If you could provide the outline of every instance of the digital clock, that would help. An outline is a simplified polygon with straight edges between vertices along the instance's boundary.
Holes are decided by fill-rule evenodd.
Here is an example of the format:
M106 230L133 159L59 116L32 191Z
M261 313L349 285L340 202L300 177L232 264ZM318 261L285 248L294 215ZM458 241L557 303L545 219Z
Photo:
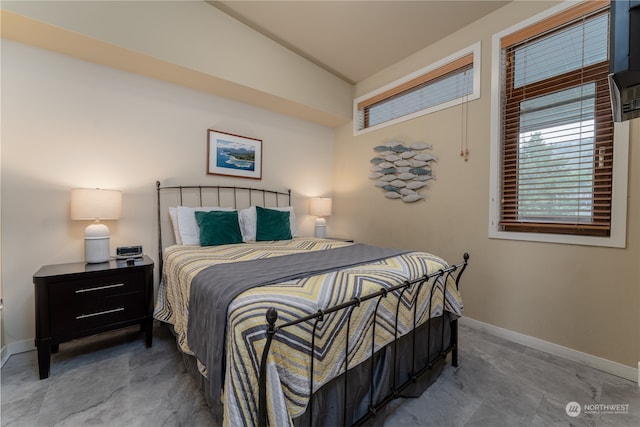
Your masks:
M138 258L143 256L143 251L142 246L139 245L135 246L117 247L116 250L116 259Z

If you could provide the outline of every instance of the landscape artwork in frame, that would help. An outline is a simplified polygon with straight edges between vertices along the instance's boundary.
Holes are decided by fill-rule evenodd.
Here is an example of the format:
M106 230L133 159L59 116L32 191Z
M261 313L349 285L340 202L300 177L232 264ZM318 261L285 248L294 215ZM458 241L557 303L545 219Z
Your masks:
M208 134L207 159L208 157L207 173L212 174L223 175L256 179L261 179L262 153L262 140L237 135L209 129Z

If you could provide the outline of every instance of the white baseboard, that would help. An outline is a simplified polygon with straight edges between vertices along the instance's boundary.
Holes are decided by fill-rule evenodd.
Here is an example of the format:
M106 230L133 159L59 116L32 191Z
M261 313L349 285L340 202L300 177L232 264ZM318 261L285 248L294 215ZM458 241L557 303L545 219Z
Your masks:
M1 351L1 362L2 366L4 365L11 355L29 351L35 350L34 340L26 340L8 344L3 347Z
M640 362L638 369L612 361L575 350L570 348L512 331L463 316L459 319L459 323L505 339L520 344L594 368L638 383L640 388Z

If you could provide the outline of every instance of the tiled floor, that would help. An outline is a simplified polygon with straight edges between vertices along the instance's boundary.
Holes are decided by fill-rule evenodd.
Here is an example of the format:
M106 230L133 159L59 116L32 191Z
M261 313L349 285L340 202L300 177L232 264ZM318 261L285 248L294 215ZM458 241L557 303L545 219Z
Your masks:
M62 344L59 353L53 356L50 379L38 380L37 361L35 351L12 356L2 369L1 390L1 426L211 426L215 425L202 396L184 367L173 338L166 328L156 325L153 348L146 349L137 328L132 328ZM419 399L400 399L393 402L380 422L389 427L414 425L441 426L640 426L640 390L635 383L462 326L460 330L460 368L453 368L448 365L439 379ZM568 417L565 408L572 401L581 405L582 412L576 417ZM605 405L617 405L623 413L611 414Z
M456 369L448 367L435 384L418 399L405 401L399 404L385 422L385 426L431 425L436 426L640 426L640 389L636 383L521 345L470 328L460 327L460 366ZM576 402L586 409L591 404L628 405L627 413L607 414L592 407L591 413L583 412L576 417L569 417L565 409L570 402Z

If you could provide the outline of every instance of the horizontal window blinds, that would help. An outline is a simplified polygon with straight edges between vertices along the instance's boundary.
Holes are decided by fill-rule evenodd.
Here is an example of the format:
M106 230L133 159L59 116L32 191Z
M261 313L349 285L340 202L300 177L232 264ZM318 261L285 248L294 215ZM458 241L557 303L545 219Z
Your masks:
M473 94L474 75L473 53L470 53L433 70L357 103L356 130L362 130L402 117L408 116L446 103Z
M556 25L553 29L541 24L542 34L526 33L528 38L512 37L513 45L503 44L503 131L501 221L502 230L605 236L609 234L611 214L611 183L613 156L613 124L611 116L607 78L608 70L608 11L600 6L594 11L590 3L585 16L576 16L572 9L564 13L570 22L559 22L557 17L550 18ZM584 13L586 7L582 3L576 7Z

